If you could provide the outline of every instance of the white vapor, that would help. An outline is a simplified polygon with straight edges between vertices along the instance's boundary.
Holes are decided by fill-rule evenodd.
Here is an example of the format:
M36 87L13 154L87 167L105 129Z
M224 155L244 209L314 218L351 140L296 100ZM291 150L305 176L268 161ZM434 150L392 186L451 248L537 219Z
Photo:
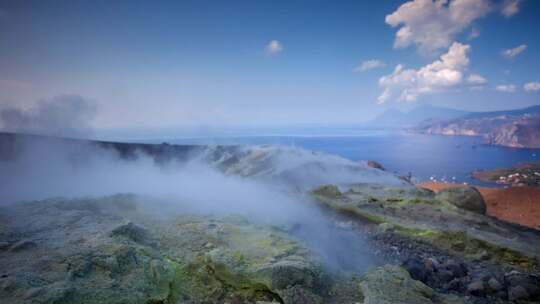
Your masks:
M0 108L0 130L5 131L60 136L79 136L90 133L91 127L91 123L96 114L97 108L93 102L76 95L62 95L47 99L40 100L36 107L28 110L24 110L17 108Z
M227 174L205 160L200 149L195 150L200 154L192 155L183 161L159 163L152 157L141 152L135 159L121 157L115 149L107 149L85 142L67 142L57 139L24 141L8 151L15 152L15 158L0 154L0 206L9 208L12 202L24 200L39 200L54 197L76 198L85 197L98 197L120 193L133 193L138 195L144 211L164 219L180 215L192 214L225 216L231 214L240 214L251 222L293 228L292 233L301 239L330 266L343 270L363 271L368 266L370 258L361 252L368 252L362 236L355 232L339 229L306 197L290 188L285 190L271 180ZM314 170L319 165L300 167L307 170L306 175L311 175L315 172L324 173L321 178L338 180L344 178L343 171ZM298 158L287 160L287 156L283 153L278 155L278 160L284 164L277 164L276 168L288 168L299 162ZM256 158L248 170L265 165L269 159L263 160ZM351 255L349 249L359 253ZM224 158L229 150L224 148ZM254 154L261 155L256 150Z

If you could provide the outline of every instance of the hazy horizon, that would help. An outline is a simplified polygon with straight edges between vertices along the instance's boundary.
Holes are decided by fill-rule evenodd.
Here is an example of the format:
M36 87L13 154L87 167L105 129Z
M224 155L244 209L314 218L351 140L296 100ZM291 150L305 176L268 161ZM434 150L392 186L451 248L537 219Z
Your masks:
M539 24L540 3L536 1L504 0L450 1L431 0L368 2L286 2L276 3L241 1L230 3L214 3L203 1L164 1L157 5L146 2L117 1L113 2L58 1L53 5L39 1L9 1L0 1L0 110L17 110L9 119L36 120L34 112L45 111L80 115L68 122L68 128L83 120L84 127L102 131L137 129L155 130L180 128L195 129L231 127L269 127L299 125L334 125L363 123L392 108L407 110L423 103L470 111L487 111L519 108L540 104L540 42L535 31Z

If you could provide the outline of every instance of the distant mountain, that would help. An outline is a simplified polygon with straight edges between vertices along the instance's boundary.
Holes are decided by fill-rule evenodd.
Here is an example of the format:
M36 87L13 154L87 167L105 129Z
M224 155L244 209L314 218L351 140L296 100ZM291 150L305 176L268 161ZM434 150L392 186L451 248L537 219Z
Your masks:
M540 148L540 106L535 106L522 109L504 111L482 112L472 113L458 118L439 121L426 121L409 130L419 133L447 135L478 136L482 136L486 143L496 145L521 148Z
M490 118L504 116L520 116L528 114L530 115L538 113L540 113L540 105L536 105L538 106L533 106L525 108L519 109L501 111L479 112L474 112L467 115L462 118L468 119L481 118Z
M430 105L421 105L408 112L403 112L396 109L389 109L371 121L369 124L375 126L398 128L406 128L415 126L426 120L433 120L431 121L453 119L470 114L470 112Z

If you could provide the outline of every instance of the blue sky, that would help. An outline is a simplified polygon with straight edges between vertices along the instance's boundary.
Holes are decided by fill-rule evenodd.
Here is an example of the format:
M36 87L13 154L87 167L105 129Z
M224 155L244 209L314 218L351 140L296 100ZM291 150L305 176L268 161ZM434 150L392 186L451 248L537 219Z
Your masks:
M540 2L531 0L454 0L450 2L426 0L404 1L76 1L4 1L0 2L0 107L17 107L27 110L63 94L77 95L97 105L97 111L91 123L97 129L136 128L160 128L190 126L261 126L307 124L337 124L363 122L390 107L407 108L424 103L475 111L524 107L540 103ZM399 42L396 36L398 32L405 34Z

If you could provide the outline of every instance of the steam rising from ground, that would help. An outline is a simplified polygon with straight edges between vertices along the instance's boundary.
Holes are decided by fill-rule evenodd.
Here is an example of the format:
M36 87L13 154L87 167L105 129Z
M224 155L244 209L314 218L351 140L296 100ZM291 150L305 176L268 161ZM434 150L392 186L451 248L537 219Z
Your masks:
M204 161L202 157L193 157L186 161L172 161L164 163L158 163L151 157L143 153L139 154L136 160L123 159L115 150L110 150L85 142L68 142L40 140L26 142L13 160L0 162L0 203L5 204L17 201L43 199L53 197L96 197L120 193L132 193L157 199L149 199L146 206L154 215L171 216L182 214L211 214L216 215L239 214L244 216L254 223L271 224L289 229L308 244L313 250L322 256L329 266L339 269L362 271L370 264L363 239L356 233L340 230L310 202L296 192L283 191L282 185L278 186L272 179L250 178L229 174ZM291 177L290 170L278 171L278 176ZM292 174L292 181L302 177Z
M78 136L86 134L90 131L90 123L96 113L96 105L92 102L77 95L61 95L48 99L41 100L34 108L26 110L14 107L0 109L0 126L4 131L17 132L23 132L37 134L43 134L59 136Z

